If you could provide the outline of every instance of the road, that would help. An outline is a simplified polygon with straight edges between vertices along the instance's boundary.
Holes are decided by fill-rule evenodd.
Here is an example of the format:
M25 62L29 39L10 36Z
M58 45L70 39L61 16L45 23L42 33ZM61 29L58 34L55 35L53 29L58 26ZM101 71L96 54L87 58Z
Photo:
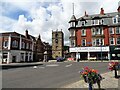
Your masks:
M2 88L58 88L64 85L66 85L74 82L80 80L80 76L79 71L82 70L82 67L87 66L91 68L97 69L100 73L104 73L108 71L108 67L107 69L108 63L106 62L74 62L54 62L50 63L45 63L42 65L33 68L33 66L31 67L15 68L6 70L2 70Z

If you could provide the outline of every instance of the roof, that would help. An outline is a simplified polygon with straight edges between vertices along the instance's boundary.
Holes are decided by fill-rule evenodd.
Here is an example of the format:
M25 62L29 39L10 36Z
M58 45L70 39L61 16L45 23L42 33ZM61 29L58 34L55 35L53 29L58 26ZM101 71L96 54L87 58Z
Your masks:
M76 20L75 14L74 16L73 14L69 22L69 23L73 21L77 21Z

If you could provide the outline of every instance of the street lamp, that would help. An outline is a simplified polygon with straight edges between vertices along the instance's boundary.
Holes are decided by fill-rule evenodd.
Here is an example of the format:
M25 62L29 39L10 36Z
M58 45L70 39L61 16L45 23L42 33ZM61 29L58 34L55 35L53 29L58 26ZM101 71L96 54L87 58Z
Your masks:
M101 40L101 62L102 60L102 43L103 45L102 40L102 27L100 28Z

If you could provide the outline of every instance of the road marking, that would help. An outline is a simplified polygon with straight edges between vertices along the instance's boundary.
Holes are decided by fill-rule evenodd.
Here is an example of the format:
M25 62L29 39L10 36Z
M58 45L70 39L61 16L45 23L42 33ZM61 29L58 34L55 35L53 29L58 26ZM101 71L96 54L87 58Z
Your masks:
M40 67L38 68L43 68L44 69L46 67Z
M69 67L73 65L71 64L69 64L64 67Z
M57 64L49 64L51 65L46 65L46 67L51 67L60 66Z

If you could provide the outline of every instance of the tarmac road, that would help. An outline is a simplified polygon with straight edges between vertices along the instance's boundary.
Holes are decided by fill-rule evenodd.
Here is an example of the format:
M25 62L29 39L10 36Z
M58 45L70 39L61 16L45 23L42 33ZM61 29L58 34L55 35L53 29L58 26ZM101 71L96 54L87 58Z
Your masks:
M52 63L47 62L42 65L40 65L36 67L33 66L29 67L24 67L8 69L2 70L2 88L58 88L65 85L75 82L79 80L80 80L80 76L79 71L82 70L82 67L87 66L91 68L97 69L100 73L103 73L108 72L108 67L107 69L108 63L109 62L50 62Z

